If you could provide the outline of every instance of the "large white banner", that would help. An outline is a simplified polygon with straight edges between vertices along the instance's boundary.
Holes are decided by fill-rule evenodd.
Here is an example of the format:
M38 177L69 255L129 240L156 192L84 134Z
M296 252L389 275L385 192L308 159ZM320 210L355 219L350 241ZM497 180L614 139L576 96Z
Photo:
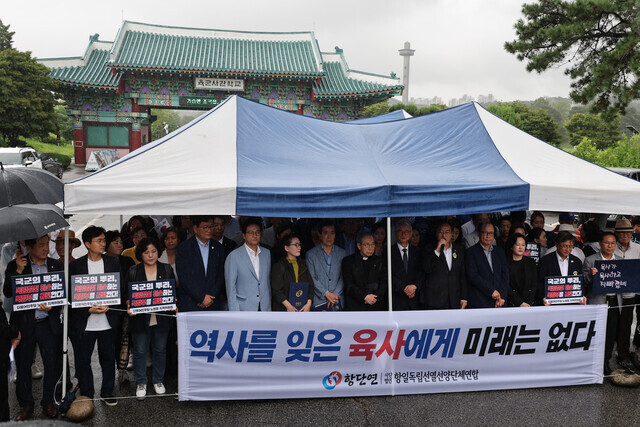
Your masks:
M607 306L603 305L402 312L321 312L317 313L237 312L178 313L179 357L179 400L216 400L294 398L410 394L559 386L602 383Z

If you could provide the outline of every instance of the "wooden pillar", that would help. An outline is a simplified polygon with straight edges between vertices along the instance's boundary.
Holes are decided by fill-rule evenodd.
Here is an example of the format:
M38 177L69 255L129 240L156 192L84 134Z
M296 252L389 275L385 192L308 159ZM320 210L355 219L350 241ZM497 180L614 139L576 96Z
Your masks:
M74 144L74 148L75 164L82 165L86 164L86 157L84 135L84 131L81 120L80 124L76 123L74 127L74 138L73 136Z
M133 117L132 127L131 128L130 147L130 151L134 151L142 146L141 138L140 117ZM137 99L132 99L132 113L140 113L141 108L137 102Z

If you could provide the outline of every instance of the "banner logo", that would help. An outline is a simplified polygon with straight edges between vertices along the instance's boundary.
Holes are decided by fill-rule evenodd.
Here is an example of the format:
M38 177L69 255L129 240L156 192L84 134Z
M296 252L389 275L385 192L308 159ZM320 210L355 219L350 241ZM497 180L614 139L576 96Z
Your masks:
M331 390L335 388L342 380L342 376L340 372L336 371L335 371L323 378L323 385L327 390Z

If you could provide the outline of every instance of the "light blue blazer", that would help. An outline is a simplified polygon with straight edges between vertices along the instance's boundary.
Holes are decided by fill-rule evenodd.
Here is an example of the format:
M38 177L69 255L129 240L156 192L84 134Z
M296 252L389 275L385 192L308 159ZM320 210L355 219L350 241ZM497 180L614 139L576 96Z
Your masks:
M326 302L325 293L331 292L339 296L341 305L344 309L344 300L343 291L344 287L342 275L342 260L347 255L345 250L335 245L333 246L332 253L331 270L330 272L324 257L324 251L321 244L320 244L307 252L305 256L306 262L314 282L314 292L313 305L317 305Z
M227 294L229 311L258 311L258 308L263 311L271 311L271 295L270 276L271 258L270 251L264 247L260 247L259 261L260 263L260 277L256 277L255 271L252 264L245 245L244 244L231 252L226 259L224 268L225 272L225 283Z

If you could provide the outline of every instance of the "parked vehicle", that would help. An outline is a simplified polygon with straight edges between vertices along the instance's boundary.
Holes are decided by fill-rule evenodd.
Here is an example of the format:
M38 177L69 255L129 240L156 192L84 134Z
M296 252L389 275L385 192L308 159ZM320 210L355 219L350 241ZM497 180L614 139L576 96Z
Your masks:
M47 153L42 153L38 152L37 154L42 163L43 168L56 176L61 179L64 171L64 167L62 163Z
M0 160L4 167L30 167L43 168L42 162L38 156L37 152L33 148L27 147L23 148L17 147L12 147L10 148L0 148Z

